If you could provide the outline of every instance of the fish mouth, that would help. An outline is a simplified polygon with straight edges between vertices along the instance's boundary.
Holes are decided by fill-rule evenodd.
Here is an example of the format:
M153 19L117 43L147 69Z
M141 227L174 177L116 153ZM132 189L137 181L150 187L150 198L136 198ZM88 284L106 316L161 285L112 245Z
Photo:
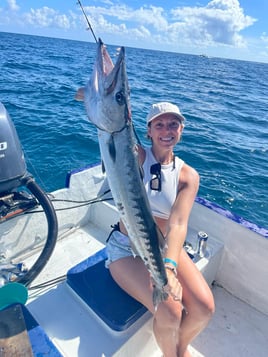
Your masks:
M125 48L121 46L115 65L113 62L103 42L99 39L98 43L94 68L91 76L85 88L78 90L76 97L79 101L84 99L88 118L99 130L112 134L119 133L129 126L131 122L131 113L129 97L129 91L128 80L126 71L125 56Z
M109 108L106 113L109 113L108 118L114 118L117 111L119 117L123 119L120 122L113 119L109 121L108 125L102 129L112 134L120 132L131 123L131 112L129 98L129 92L130 94L128 83L125 60L125 48L121 47L117 56L117 60L114 64L103 42L99 39L97 52L96 67L96 79L95 83L98 87L99 93L105 98L110 98Z
M126 77L125 64L125 48L121 47L118 55L116 63L114 64L104 44L100 38L99 40L97 54L97 64L98 62L97 70L99 77L105 80L105 90L106 94L112 93L115 89L118 82L119 77L121 76L122 82L123 84Z

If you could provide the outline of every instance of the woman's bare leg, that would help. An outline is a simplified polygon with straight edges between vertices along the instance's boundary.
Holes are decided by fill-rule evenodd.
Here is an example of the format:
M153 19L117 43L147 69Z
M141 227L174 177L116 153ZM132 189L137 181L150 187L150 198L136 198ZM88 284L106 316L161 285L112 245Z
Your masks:
M187 347L194 338L206 327L214 312L215 307L214 304L214 299L210 288L207 284L203 276L183 249L180 259L180 267L178 273L178 277L183 289L183 303L186 311L184 311L180 328L180 334L178 350L178 356L189 356L184 354L187 350Z
M150 276L144 264L140 258L126 257L111 263L109 267L112 275L115 280L121 288L148 308L154 316L154 332L156 340L165 357L172 357L176 356L176 351L178 340L178 333L181 320L181 316L182 306L180 302L174 301L170 296L165 303L159 303L156 312L152 300L152 294L153 290Z
M150 275L139 257L126 257L110 264L110 270L113 277L119 286L145 306L154 314L154 322L153 326L155 338L165 357L190 357L187 347L194 337L205 328L214 310L213 296L202 275L198 270L185 252L183 251L181 261L180 259L181 266L178 277L183 289L183 303L186 309L187 313L183 310L180 302L174 301L171 296L163 303L159 303L156 313L152 301L152 287Z

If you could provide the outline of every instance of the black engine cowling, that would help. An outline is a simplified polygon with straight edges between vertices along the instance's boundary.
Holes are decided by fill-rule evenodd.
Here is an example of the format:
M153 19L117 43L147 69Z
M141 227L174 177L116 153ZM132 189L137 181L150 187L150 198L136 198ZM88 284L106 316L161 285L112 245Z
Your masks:
M48 225L47 236L44 246L40 255L30 269L22 273L18 272L17 278L12 280L23 284L27 286L32 282L45 266L53 251L57 240L58 228L57 217L53 206L48 196L39 186L27 171L25 160L21 145L14 125L10 117L3 104L0 101L0 224L21 214L27 211L31 211L36 205L39 202L46 216L47 224ZM2 240L0 248L5 248L6 243L10 248L10 243ZM0 278L5 279L1 269L0 263ZM27 195L22 194L27 187ZM3 257L3 253L0 250L0 253ZM12 270L13 275L14 277L14 270Z
M17 187L21 184L21 178L25 175L27 170L23 152L20 143L16 130L4 105L0 101L0 193L3 192L9 191Z

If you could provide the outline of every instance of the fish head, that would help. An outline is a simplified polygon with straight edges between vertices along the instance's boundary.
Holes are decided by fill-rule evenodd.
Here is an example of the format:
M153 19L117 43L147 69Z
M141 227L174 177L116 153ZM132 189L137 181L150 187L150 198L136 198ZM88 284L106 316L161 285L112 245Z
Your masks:
M115 65L113 62L104 44L99 40L98 44L96 60L91 78L87 84L84 91L84 99L87 115L90 121L97 126L97 128L112 134L123 130L131 121L131 116L128 81L126 72L125 57L125 51L124 47L121 47Z

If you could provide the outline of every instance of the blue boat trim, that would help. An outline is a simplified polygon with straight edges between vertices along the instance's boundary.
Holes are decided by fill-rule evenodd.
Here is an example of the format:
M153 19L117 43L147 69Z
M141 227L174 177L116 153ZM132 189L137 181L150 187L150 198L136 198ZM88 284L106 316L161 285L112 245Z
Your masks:
M72 274L76 274L80 273L84 271L90 267L106 259L107 259L107 254L106 247L105 247L86 259L70 269L69 270L67 274L67 277Z
M127 329L144 314L147 310L143 305L123 291L112 278L109 269L105 268L106 252L106 248L105 248L85 260L69 270L67 274L67 283L90 308L112 329L116 331L123 331Z
M200 204L210 209L211 209L217 213L224 216L229 219L230 219L239 224L252 231L261 235L266 238L268 238L268 230L246 220L240 216L235 214L224 208L218 205L217 204L207 200L205 198L197 197L195 201Z

